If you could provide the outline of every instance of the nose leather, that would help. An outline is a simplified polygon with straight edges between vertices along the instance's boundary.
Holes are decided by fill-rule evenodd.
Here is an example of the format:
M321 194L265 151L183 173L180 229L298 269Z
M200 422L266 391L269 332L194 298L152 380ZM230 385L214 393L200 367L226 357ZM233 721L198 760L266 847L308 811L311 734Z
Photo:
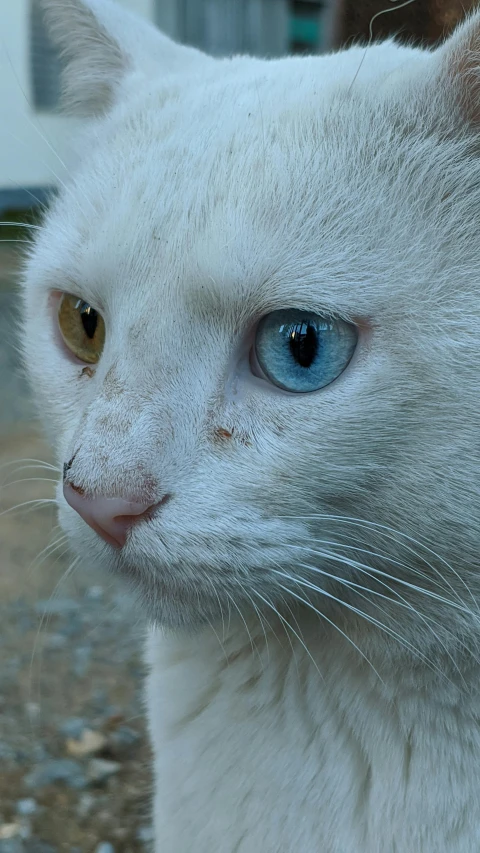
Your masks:
M65 483L63 489L66 501L97 534L107 542L117 548L122 548L126 542L128 530L151 510L154 504L130 501L120 498L112 498L101 496L87 497L69 483Z

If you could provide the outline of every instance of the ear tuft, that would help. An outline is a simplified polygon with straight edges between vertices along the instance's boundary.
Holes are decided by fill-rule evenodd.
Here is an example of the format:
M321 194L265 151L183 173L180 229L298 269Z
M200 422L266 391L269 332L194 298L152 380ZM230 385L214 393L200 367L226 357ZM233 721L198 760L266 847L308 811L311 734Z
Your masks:
M453 34L440 49L443 55L443 72L446 77L447 89L452 92L463 117L468 123L476 126L480 125L480 11L471 15L455 30Z
M77 114L88 115L102 115L112 105L123 80L129 72L141 71L147 76L186 72L193 66L213 61L197 50L176 44L143 19L129 12L113 0L35 0L43 10L48 30L54 43L60 51L65 67L63 82L66 106Z
M101 114L110 107L114 99L115 89L128 70L130 62L127 54L121 50L120 45L102 24L90 5L80 0L38 0L43 9L48 30L54 44L59 50L64 69L62 78L65 104L76 114L87 115Z

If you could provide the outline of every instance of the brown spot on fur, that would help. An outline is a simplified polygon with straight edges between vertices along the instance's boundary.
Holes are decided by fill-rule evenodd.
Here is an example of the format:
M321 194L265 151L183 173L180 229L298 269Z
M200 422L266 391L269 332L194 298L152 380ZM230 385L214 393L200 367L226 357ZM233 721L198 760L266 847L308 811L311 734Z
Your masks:
M245 433L242 433L239 437L239 441L246 447L252 447L252 441L250 437Z
M82 369L81 376L87 376L91 379L94 375L94 370L90 367L87 366Z
M236 432L233 426L231 430L221 427L216 427L213 432L214 438L216 442L222 442L234 438L243 445L248 447L253 446L249 434Z
M221 439L223 438L228 439L232 438L234 430L230 431L224 428L219 427L215 429L215 436Z

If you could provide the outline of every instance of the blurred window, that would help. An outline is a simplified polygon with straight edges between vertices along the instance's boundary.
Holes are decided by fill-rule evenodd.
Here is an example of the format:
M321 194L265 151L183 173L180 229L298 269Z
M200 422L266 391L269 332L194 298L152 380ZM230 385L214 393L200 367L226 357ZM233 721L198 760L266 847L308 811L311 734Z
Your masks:
M54 111L59 107L60 88L60 62L56 51L47 34L40 8L36 0L31 0L30 7L30 62L33 104L35 109L41 111Z
M259 56L279 56L288 51L289 4L288 0L157 0L158 13L157 18L159 22L174 20L176 24L170 28L176 38L188 44L196 46L213 55L230 55L238 53L247 53Z
M317 53L325 46L326 36L325 20L329 4L314 0L290 0L289 7L289 44L288 49L289 53Z

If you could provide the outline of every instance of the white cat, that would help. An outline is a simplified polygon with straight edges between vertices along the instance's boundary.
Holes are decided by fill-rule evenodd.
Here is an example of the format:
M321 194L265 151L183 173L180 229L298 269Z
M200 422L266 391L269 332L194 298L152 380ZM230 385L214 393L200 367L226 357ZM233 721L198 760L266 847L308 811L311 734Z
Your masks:
M216 61L170 41L108 0L43 0L53 35L66 53L69 102L92 117L72 179L49 213L29 258L25 276L25 352L39 407L66 477L58 496L61 524L84 559L124 575L141 594L150 624L148 712L155 755L156 853L477 853L480 849L480 586L479 413L480 15L472 16L439 50L423 51L385 43L326 56L265 61L244 57Z

